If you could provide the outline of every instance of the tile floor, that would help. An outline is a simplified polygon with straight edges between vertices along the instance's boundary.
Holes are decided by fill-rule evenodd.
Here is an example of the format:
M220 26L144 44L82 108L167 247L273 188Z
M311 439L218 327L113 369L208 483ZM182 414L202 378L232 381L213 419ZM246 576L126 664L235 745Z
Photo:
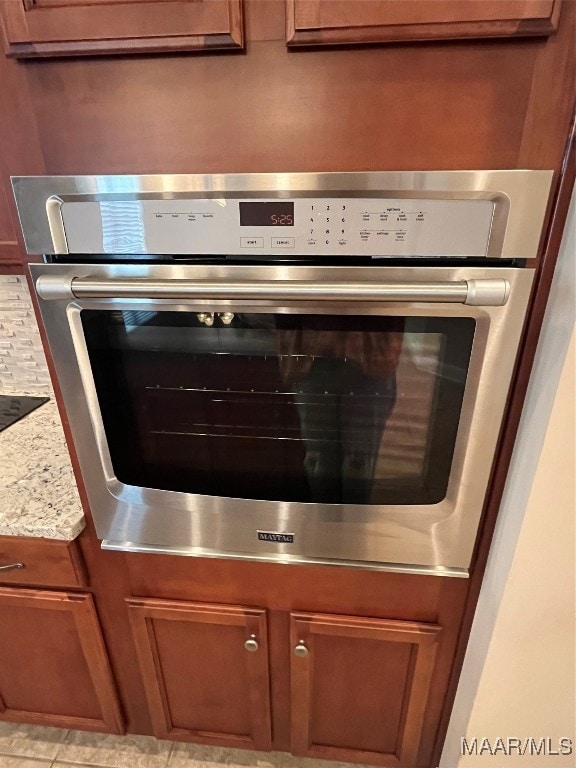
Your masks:
M347 764L299 758L281 752L265 753L162 741L146 736L118 736L60 729L12 724L0 721L0 768L221 768L225 766L229 768L358 768Z

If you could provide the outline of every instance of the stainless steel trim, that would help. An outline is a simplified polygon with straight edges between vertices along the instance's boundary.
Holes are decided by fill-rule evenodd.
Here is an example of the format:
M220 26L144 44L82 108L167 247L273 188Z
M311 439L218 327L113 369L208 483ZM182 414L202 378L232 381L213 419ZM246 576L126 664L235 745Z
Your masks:
M67 278L60 281L56 277L40 276L36 284L38 295L45 300L56 300L68 298L107 299L193 300L198 299L295 301L352 301L453 303L480 306L501 306L506 303L510 290L510 284L503 279L415 282L347 282L269 281L206 281L123 279Z
M163 199L214 198L222 197L249 198L281 198L313 196L388 197L423 199L488 199L496 203L487 257L493 258L523 259L536 258L553 178L553 171L513 170L478 170L474 171L456 171L230 174L205 175L81 176L13 177L12 182L27 252L31 254L67 253L59 206L60 202ZM50 221L47 215L47 201L53 200L50 206Z
M104 539L101 543L101 549L112 551L145 553L151 554L185 556L220 559L228 559L263 562L280 562L287 564L320 565L328 566L362 568L360 569L406 574L435 576L468 579L470 574L467 569L462 568L435 566L426 566L394 563L346 560L334 560L327 558L314 558L283 554L280 558L274 554L263 555L258 553L249 554L235 552L210 550L194 547L155 546L130 542L124 542Z
M55 194L47 199L46 204L46 212L55 254L63 255L69 253L62 213L62 208L63 200Z
M17 569L21 569L25 567L25 564L17 562L15 563L8 564L6 565L0 566L0 572L3 572Z

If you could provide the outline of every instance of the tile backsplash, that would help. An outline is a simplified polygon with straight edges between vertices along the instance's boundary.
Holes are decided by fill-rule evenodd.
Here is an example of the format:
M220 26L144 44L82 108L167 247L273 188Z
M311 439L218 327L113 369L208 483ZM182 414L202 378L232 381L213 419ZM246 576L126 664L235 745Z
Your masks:
M51 395L52 389L49 374L29 291L25 277L21 275L0 275L0 394Z

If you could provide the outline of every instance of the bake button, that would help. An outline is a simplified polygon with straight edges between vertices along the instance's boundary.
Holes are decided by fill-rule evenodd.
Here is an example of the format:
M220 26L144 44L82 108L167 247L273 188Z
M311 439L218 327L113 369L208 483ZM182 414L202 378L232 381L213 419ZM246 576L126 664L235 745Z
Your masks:
M264 237L240 237L240 243L242 248L264 248Z
M285 237L283 238L271 238L271 248L295 248L295 237Z

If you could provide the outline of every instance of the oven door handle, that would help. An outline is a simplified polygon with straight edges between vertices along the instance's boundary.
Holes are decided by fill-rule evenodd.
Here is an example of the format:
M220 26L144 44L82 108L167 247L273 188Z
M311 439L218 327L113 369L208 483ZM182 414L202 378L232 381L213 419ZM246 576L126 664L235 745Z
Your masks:
M403 282L399 281L379 282L370 281L344 282L283 281L279 280L245 281L190 280L135 278L129 279L108 279L85 277L67 278L45 275L36 280L37 293L43 300L84 299L197 300L201 299L226 300L321 301L402 302L447 303L480 306L502 306L508 301L510 285L506 279L479 279L452 281Z

